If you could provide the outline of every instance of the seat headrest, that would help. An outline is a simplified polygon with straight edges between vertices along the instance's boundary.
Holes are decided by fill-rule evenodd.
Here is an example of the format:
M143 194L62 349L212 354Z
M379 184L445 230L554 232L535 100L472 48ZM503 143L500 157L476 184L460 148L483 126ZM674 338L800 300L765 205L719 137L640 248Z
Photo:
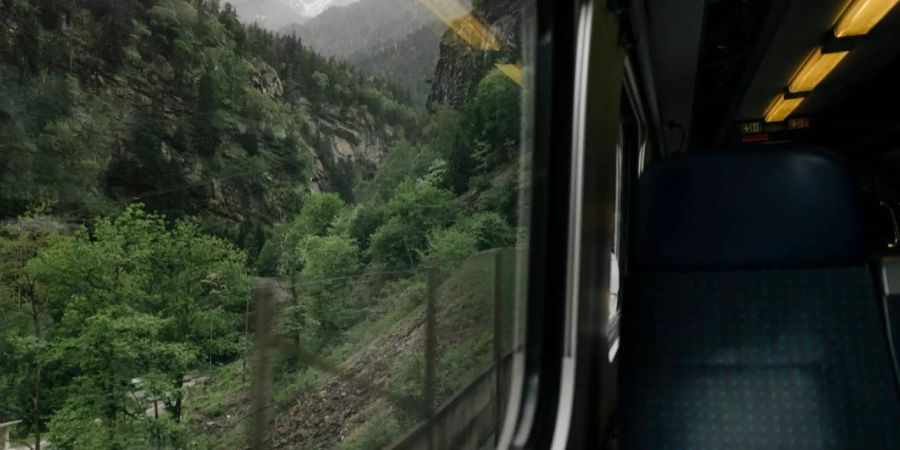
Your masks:
M633 240L634 262L642 269L678 270L811 267L857 265L866 262L855 187L848 173L837 159L817 148L796 146L775 146L760 148L691 154L661 161L646 171L639 181L635 208Z

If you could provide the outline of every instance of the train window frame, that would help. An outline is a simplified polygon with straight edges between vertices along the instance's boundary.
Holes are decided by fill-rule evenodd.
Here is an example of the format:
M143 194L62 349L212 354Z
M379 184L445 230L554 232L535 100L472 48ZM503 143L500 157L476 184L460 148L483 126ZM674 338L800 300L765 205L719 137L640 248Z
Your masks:
M607 339L608 343L607 358L611 364L615 361L619 346L619 333L618 326L621 309L621 305L619 301L621 272L619 258L623 249L622 242L622 237L624 225L623 196L624 173L625 133L624 127L620 122L619 131L619 137L616 146L615 191L615 199L612 250L610 254L610 276L607 311Z
M598 296L608 295L612 218L615 186L608 174L615 170L615 152L625 50L619 34L619 18L605 0L582 2L538 2L535 64L534 129L531 226L527 298L525 308L525 345L514 357L514 385L522 390L510 397L510 406L499 448L556 448L597 444L596 423L609 424L612 411L611 395L615 390L614 377L595 378L599 373L594 356L607 345L604 332L607 302L596 302ZM602 173L585 174L584 167L602 167ZM585 394L575 395L575 386L587 387ZM602 431L608 437L611 428Z
M534 76L525 78L534 88L534 94L524 100L531 104L523 110L532 111L530 137L532 144L531 173L529 250L525 296L519 298L523 346L517 348L513 356L512 390L508 402L507 413L498 448L523 448L546 447L552 428L548 429L546 417L555 415L555 393L559 383L557 372L542 369L554 365L555 355L560 347L560 309L539 300L565 286L565 254L558 251L558 243L566 234L568 211L567 202L551 202L554 195L568 197L568 167L570 156L568 151L549 151L553 147L568 149L570 136L562 126L571 118L571 103L570 80L573 76L574 34L571 22L575 9L575 1L535 0L533 29L527 35L532 41L523 47L533 51Z
M620 135L617 151L617 165L615 242L614 251L611 258L610 309L607 324L607 337L609 344L607 357L611 364L615 363L619 347L619 326L623 302L627 301L622 291L623 281L628 272L629 249L627 245L631 206L631 193L643 169L642 164L648 148L649 128L637 87L631 74L629 58L626 58L626 76L623 82L620 123Z

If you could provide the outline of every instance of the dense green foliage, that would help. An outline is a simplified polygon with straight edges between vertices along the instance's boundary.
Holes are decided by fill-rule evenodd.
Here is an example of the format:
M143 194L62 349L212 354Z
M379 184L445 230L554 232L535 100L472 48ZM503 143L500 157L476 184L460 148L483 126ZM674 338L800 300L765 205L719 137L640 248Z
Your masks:
M56 212L84 221L97 212L114 212L122 202L141 200L150 207L174 217L200 214L210 229L243 245L261 246L261 227L297 210L312 176L313 157L331 141L331 132L318 126L323 119L410 128L417 119L403 94L389 83L360 74L352 67L322 58L295 39L238 24L233 8L215 0L71 1L37 2L6 0L0 3L0 129L4 152L0 152L0 208L8 217L23 213L32 203L54 201Z
M477 253L515 245L519 88L496 69L472 83L472 101L458 108L436 105L432 114L414 109L403 89L312 52L299 40L239 24L234 9L215 0L0 0L0 210L7 222L0 226L0 389L0 420L25 419L21 431L49 438L56 449L197 448L240 448L241 430L220 436L206 428L207 413L221 412L223 401L238 409L249 385L251 333L275 333L297 351L278 356L274 369L278 407L288 408L324 379L303 354L315 353L338 367L399 324L420 324L427 268L442 268L446 314L467 325L485 317L483 309L458 306L471 298L461 286L472 284L485 291L489 268L483 264L453 276L460 261ZM485 355L483 334L474 334L443 349L440 400L449 397L484 362L461 349L474 344ZM254 330L249 321L256 307L253 275L277 278L287 289L272 330ZM347 446L383 445L416 416L408 406L394 405L360 429ZM376 166L337 155L335 141L354 143L354 129L365 129L368 140L384 146ZM419 367L399 361L393 378L382 386L398 397L417 398ZM206 377L213 396L190 400L191 381Z
M140 206L133 206L114 218L98 220L91 229L80 229L70 234L59 234L49 218L27 217L5 228L0 239L0 253L22 255L4 273L4 295L0 307L28 319L13 318L4 327L3 344L12 346L15 359L0 361L16 385L22 383L33 393L39 383L47 399L37 416L27 416L36 423L48 423L55 449L114 448L138 443L182 446L186 437L179 431L185 376L210 362L235 357L243 348L238 328L250 288L244 255L220 239L202 233L196 221L186 220L168 226L162 217L145 212ZM15 395L21 400L7 406L23 417L33 399ZM160 423L144 412L154 406L170 412ZM33 375L28 379L14 377L23 372Z

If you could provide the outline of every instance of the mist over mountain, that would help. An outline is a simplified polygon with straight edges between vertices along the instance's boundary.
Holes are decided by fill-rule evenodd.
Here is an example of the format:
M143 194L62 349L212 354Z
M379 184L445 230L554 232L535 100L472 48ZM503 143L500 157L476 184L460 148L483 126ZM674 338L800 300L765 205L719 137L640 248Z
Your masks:
M266 29L275 30L293 24L303 23L316 16L332 6L339 5L347 5L358 0L231 0L227 1L236 7L240 21L247 23L255 23Z
M303 43L324 56L330 56L346 61L368 73L391 79L409 92L418 105L424 105L430 89L427 81L434 72L437 61L441 37L446 30L446 26L420 0L363 0L348 5L332 6L317 16L302 23L296 23L280 29L281 33L298 36Z
M447 29L442 24L433 23L424 26L412 32L402 39L388 43L376 49L367 49L359 51L347 57L346 61L364 72L389 79L406 90L417 105L424 106L431 91L431 82L438 60L440 49L440 35Z
M374 51L392 43L397 42L426 25L439 22L437 17L418 0L365 0L343 6L332 6L314 18L301 24L294 24L280 29L282 33L299 36L303 43L322 55L346 58L359 52ZM436 44L440 39L436 34L432 40Z

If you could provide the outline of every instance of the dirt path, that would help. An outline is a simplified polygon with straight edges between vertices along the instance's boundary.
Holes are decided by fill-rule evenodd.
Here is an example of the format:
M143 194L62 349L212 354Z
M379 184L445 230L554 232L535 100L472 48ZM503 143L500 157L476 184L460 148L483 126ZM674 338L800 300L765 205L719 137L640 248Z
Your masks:
M25 443L21 441L11 440L9 450L33 450L33 443ZM48 447L49 445L49 441L43 440L41 443L41 450L53 450Z

